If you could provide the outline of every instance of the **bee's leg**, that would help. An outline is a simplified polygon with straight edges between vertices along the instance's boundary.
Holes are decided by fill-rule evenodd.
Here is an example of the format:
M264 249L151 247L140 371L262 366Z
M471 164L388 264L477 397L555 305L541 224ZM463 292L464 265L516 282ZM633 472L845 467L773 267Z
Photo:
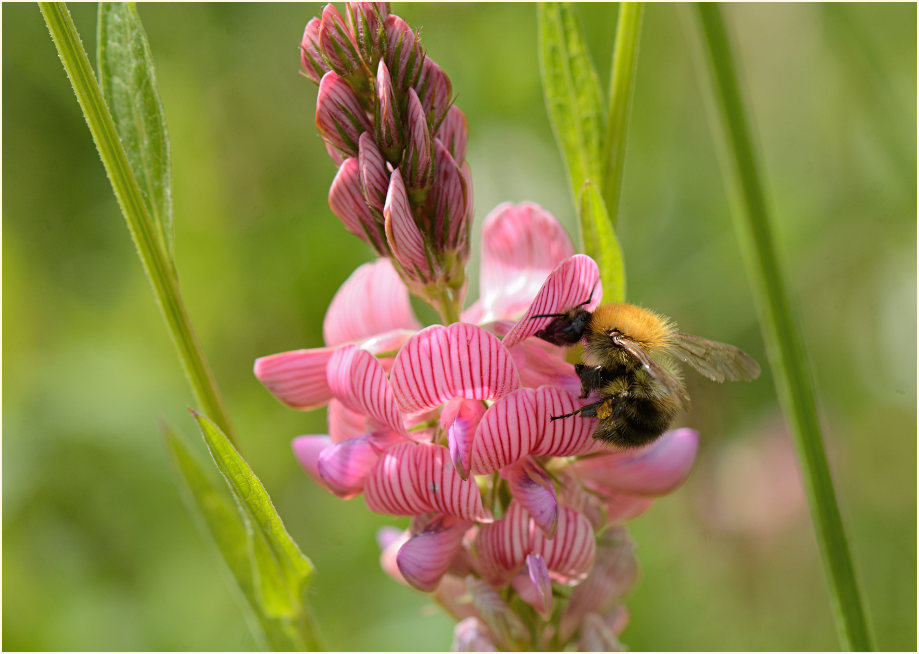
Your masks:
M601 366L590 367L583 364L575 364L575 371L581 381L581 386L582 390L580 398L587 398L591 391L602 386L605 381L604 377L605 369Z
M615 402L614 398L606 398L598 402L582 406L570 413L557 416L550 417L551 421L577 416L584 417L598 417L602 419L609 417L612 413Z

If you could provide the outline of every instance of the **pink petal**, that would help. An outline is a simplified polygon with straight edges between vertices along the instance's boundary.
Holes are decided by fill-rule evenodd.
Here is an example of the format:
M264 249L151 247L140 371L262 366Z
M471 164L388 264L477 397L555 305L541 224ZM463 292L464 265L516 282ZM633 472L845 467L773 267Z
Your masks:
M683 428L667 432L651 444L638 449L610 451L606 454L587 457L571 464L568 470L583 479L615 492L654 496L666 494L680 485L689 474L698 446L698 431Z
M338 350L330 360L327 370L328 385L335 397L351 410L365 414L399 433L405 433L405 428L388 380L381 364L372 354L353 345L347 345Z
M341 286L331 302L323 323L323 335L327 345L333 346L368 338L392 330L403 329L415 331L420 329L420 324L415 317L410 304L408 290L388 259L381 258L376 261L360 265Z
M413 454L416 444L406 441L393 446L381 455L366 481L364 495L367 506L372 511L386 514L408 516L419 515L433 511L434 507L426 497L421 496L417 490L420 476Z
M559 510L558 499L553 481L545 471L534 462L532 458L527 457L501 470L501 476L508 481L511 493L515 500L526 509L536 524L548 538L554 538L557 529Z
M605 501L604 506L606 513L606 520L607 524L615 524L624 522L632 519L642 514L652 506L654 501L651 497L633 495L604 493Z
M538 339L530 339L519 343L510 349L511 355L520 374L521 386L535 388L546 385L560 387L570 392L577 397L581 391L581 382L574 372L574 366L565 359L565 350L559 347Z
M363 491L365 481L371 470L379 458L381 450L396 441L399 437L391 433L384 433L380 435L364 435L333 444L322 451L318 458L318 472L330 490L343 499L348 499L357 495Z
M426 499L436 510L471 521L489 521L493 519L483 506L479 489L474 479L466 480L462 479L453 467L448 450L444 446L428 443L419 443L413 451L414 466L419 484L417 488L418 495Z
M519 389L497 400L485 413L477 429L472 449L471 465L474 474L489 474L517 461L530 452L532 440L537 437L540 431L535 403L535 392L531 389Z
M558 526L554 539L548 540L540 530L533 533L532 551L542 555L550 572L552 579L560 583L572 585L585 578L593 564L596 550L594 532L588 520L581 514L568 507L562 507L559 513Z
M477 617L471 616L465 618L456 624L451 648L452 652L493 652L498 650L493 641L493 637L485 623Z
M393 255L412 279L423 280L434 279L433 264L425 238L415 222L409 202L405 186L400 172L398 168L392 173L383 211L385 223L386 238Z
M480 279L480 297L484 310L481 322L502 318L515 318L530 304L549 273L562 261L574 254L574 249L566 233L554 217L536 204L526 203L516 206L506 203L495 208L485 219L482 229L482 259Z
M509 650L518 651L522 649L521 645L528 637L528 630L518 615L514 613L493 587L483 581L469 575L466 579L466 585L474 606L481 617L491 630Z
M495 336L476 326L455 322L447 327L433 325L415 334L400 351L393 365L391 380L397 401L405 413L415 413L432 409L455 397L483 400L496 399L511 392L519 386L519 378L510 355Z
M377 533L377 542L381 549L380 564L384 572L394 579L404 584L408 585L407 580L403 576L397 565L397 556L400 549L409 539L411 535L408 530L402 530L392 527L382 527Z
M440 516L427 524L422 531L413 535L400 549L396 558L397 566L408 583L422 591L432 592L437 586L461 548L464 535L471 523L449 516Z
M591 299L584 308L590 312L599 305L602 295L599 272L596 262L586 255L576 254L556 266L545 280L529 308L521 319L502 342L509 348L547 326L554 319L550 317L533 318L531 316L563 313Z
M535 402L537 410L537 423L540 427L540 435L532 442L532 453L537 456L550 455L563 457L586 453L594 450L595 442L591 437L597 419L577 416L555 420L551 417L568 414L589 401L579 399L575 393L550 386L543 386L536 390Z
M378 254L388 253L381 227L368 206L362 191L359 166L357 157L349 157L342 162L330 188L328 202L331 209L344 225L346 230L362 239L372 246Z
M531 544L533 530L529 515L518 502L510 502L504 517L492 523L480 526L475 539L475 549L478 557L479 571L486 580L494 584L503 584L524 565L527 554L531 553Z
M463 112L455 105L451 105L435 136L442 142L455 161L460 164L464 161L468 137L468 122Z
M578 651L585 652L618 652L626 650L613 631L601 616L594 613L589 613L584 618L578 643Z
M328 403L332 396L326 377L326 366L338 348L323 348L303 349L266 356L256 360L254 366L254 374L265 387L283 403L294 408L303 410L317 408Z
M336 443L372 432L375 428L365 414L350 410L339 401L333 398L328 404L327 413L328 428L332 443Z
M301 465L312 478L322 487L331 491L324 480L319 473L318 464L318 460L321 452L332 444L329 437L324 435L318 435L316 436L299 436L292 441L292 448L297 459Z
M441 428L447 432L449 449L452 461L458 473L464 479L468 478L471 462L471 455L473 439L478 425L487 408L481 401L456 398L449 401L445 406L440 417Z
M511 580L511 584L519 596L536 610L544 620L548 620L552 613L553 601L551 582L545 563L541 556L537 554L527 556L526 561L527 566Z

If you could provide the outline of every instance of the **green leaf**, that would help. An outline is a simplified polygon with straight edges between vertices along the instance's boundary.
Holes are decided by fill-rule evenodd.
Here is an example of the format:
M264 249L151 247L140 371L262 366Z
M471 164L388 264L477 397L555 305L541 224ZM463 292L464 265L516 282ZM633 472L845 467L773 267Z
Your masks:
M584 240L585 252L597 262L603 286L603 302L623 302L625 298L625 268L621 250L603 199L595 186L588 181L581 189L579 200L579 219Z
M208 448L219 470L224 477L234 497L250 523L253 533L252 558L256 573L256 585L262 607L268 615L294 617L297 613L302 601L303 593L313 574L313 566L288 534L263 485L245 461L216 425L204 416L194 413Z
M145 203L156 225L157 235L170 259L174 261L172 214L170 149L164 113L157 89L150 47L134 3L111 3L101 2L98 13L98 63L101 88Z
M215 487L197 459L178 435L171 428L166 428L165 434L170 454L188 507L200 528L210 536L216 545L244 598L253 631L262 646L281 651L316 649L310 615L305 604L294 618L270 616L263 608L260 595L256 586L257 573L253 561L254 543L258 542L246 516L234 502L226 489Z
M599 79L589 55L571 3L539 3L537 7L540 67L549 118L567 166L573 199L577 199L579 190L586 181L603 184L601 155L604 111Z

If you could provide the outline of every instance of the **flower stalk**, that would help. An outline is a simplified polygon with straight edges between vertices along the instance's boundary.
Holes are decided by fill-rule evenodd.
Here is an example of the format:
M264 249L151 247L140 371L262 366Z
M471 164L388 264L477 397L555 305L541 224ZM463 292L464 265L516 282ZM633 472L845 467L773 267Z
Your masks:
M754 296L780 401L791 426L819 546L829 584L840 641L847 649L858 651L871 650L873 646L829 469L818 420L813 382L803 341L791 310L785 280L777 255L759 162L752 141L750 124L737 75L735 57L720 8L717 4L698 4L696 8L718 113L713 123L722 143L721 159L726 183L732 196L735 222L754 290Z

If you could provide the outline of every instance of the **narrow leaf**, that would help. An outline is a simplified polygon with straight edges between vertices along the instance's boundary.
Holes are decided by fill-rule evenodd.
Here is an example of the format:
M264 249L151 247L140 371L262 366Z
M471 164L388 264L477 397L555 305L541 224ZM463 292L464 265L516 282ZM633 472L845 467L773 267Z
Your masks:
M571 3L539 3L537 7L540 67L549 117L568 169L573 197L577 197L578 191L587 180L602 184L601 140L604 109L598 77L589 55Z
M313 566L288 534L263 485L245 461L215 424L202 415L194 413L209 450L237 502L251 525L253 536L252 559L257 575L256 588L263 610L270 616L294 619L304 610L303 597L313 573Z
M145 203L155 223L157 234L170 259L174 261L173 242L170 150L163 107L157 89L150 47L134 3L113 3L101 2L98 13L98 61L100 85Z
M167 427L165 434L169 451L187 506L200 529L210 535L246 601L247 611L255 635L260 644L278 651L304 649L306 643L295 623L285 619L271 618L262 609L254 583L253 568L250 555L252 534L245 517L234 504L226 490L215 488L200 463L180 437L171 429Z
M579 201L579 219L584 240L585 252L597 262L604 291L604 302L623 302L625 298L625 268L621 250L603 199L594 184L587 182L581 189Z

